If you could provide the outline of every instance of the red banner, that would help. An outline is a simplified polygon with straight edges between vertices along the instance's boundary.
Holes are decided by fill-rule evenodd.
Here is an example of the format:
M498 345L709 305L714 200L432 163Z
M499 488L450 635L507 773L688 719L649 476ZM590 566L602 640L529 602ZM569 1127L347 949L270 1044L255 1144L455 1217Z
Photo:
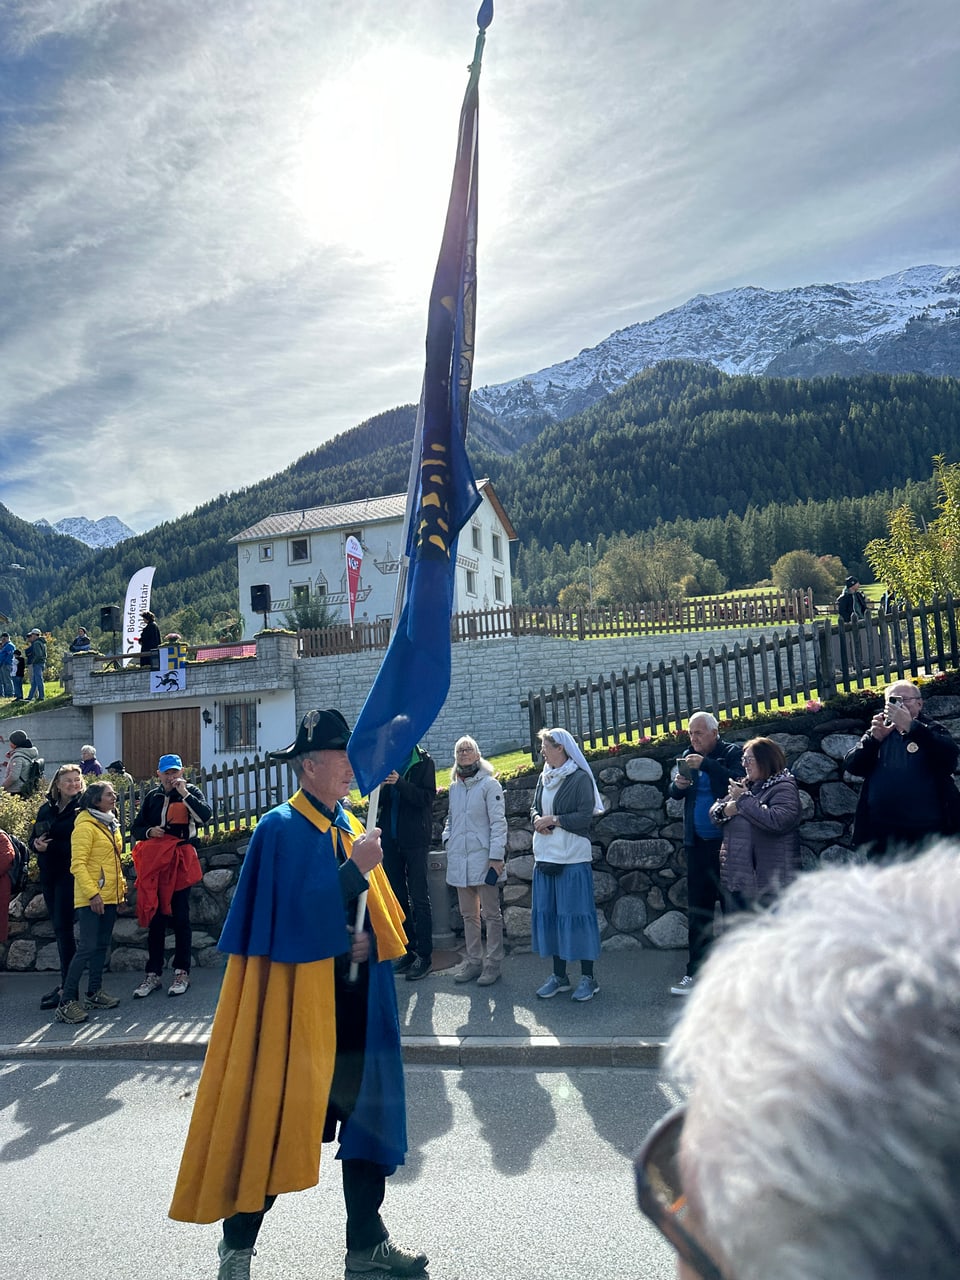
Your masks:
M346 560L350 626L354 624L355 607L363 557L363 548L356 537L351 536L346 539Z

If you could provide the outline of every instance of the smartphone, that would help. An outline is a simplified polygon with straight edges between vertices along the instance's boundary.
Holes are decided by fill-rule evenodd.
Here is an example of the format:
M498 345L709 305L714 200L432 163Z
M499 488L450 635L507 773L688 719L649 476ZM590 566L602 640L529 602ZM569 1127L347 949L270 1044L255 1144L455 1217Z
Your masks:
M484 880L487 885L496 885L499 879L499 875L495 867L489 867Z
M692 779L696 771L692 765L688 761L685 757L676 757L677 773L687 779Z

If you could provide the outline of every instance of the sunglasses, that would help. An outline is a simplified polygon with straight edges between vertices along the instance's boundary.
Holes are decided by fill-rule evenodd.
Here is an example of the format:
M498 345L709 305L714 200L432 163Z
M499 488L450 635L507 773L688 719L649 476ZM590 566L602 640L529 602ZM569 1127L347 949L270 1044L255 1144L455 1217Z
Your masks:
M706 1252L683 1225L688 1206L681 1185L679 1170L679 1150L686 1109L680 1106L671 1111L653 1127L634 1158L634 1169L638 1204L641 1210L672 1246L680 1257L704 1280L724 1280L722 1273Z

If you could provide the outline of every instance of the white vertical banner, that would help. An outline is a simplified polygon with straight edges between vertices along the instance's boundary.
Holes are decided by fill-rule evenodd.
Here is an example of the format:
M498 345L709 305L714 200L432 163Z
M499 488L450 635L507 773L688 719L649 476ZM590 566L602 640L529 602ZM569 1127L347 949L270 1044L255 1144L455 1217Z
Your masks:
M125 655L139 654L139 639L142 627L140 614L150 608L152 583L156 568L148 565L134 573L128 585L125 600L123 621L124 635L123 651ZM124 666L131 665L133 658L124 656Z

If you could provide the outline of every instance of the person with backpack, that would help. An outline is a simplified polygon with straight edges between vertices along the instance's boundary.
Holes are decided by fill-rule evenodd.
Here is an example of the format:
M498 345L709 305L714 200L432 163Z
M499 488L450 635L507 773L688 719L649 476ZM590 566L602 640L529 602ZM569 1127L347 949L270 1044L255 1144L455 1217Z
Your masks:
M47 660L47 650L46 643L39 629L34 627L28 634L27 638L29 642L25 655L25 663L31 667L31 680L30 691L27 698L28 702L33 699L35 694L38 701L45 700L45 691L43 677L45 664Z
M35 791L42 781L44 762L39 756L39 752L25 732L15 729L9 736L9 740L14 749L11 754L2 788L9 793L24 798Z

